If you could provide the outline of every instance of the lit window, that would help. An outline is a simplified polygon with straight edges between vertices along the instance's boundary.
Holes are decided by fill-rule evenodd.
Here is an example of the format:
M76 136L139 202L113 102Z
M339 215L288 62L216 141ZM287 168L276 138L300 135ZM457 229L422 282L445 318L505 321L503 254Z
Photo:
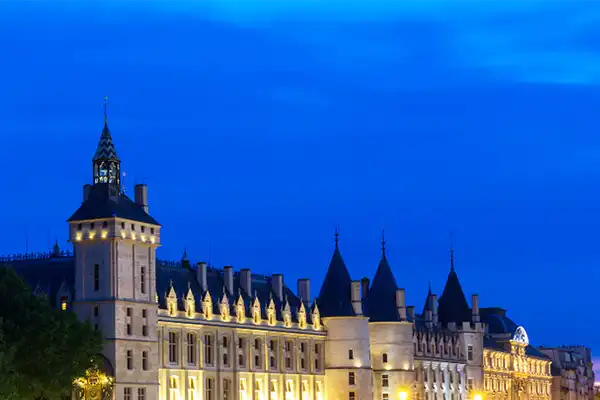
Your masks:
M179 381L177 376L171 376L169 382L169 400L178 400L178 386Z
M356 400L356 393L354 392L349 392L349 400Z
M231 381L228 379L224 379L223 382L223 400L231 400L230 395L231 397Z
M192 377L190 377L188 383L188 399L191 400L196 400L196 378Z
M385 375L382 375L382 387L386 387L385 388L389 387L389 379L387 374L383 374Z
M383 393L382 396L382 400L389 400L389 394L387 393Z
M68 297L62 297L61 300L61 309L62 311L66 311L68 307L67 298Z

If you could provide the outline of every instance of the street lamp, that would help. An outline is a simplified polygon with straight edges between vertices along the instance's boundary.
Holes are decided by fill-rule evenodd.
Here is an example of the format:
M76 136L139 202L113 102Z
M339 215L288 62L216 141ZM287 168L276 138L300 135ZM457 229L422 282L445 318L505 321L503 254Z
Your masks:
M404 391L400 391L399 396L399 400L407 400L408 394L407 392L403 390Z

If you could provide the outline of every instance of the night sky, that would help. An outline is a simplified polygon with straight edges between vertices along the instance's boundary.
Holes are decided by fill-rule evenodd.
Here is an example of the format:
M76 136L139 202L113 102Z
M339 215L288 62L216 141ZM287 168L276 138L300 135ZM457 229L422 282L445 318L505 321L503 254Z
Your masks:
M453 231L457 271L466 294L479 293L481 306L501 306L528 331L531 342L538 345L584 344L600 351L598 299L600 272L600 1L409 1L226 0L166 1L1 1L0 6L0 106L3 194L0 198L0 218L4 234L0 253L47 250L55 239L66 249L67 219L81 203L82 184L91 182L91 161L103 124L102 105L105 92L109 95L109 124L126 176L127 193L132 194L133 183L148 183L151 214L164 225L160 258L178 259L186 247L192 261L207 260L212 247L212 264L269 273L285 273L285 282L295 289L297 278L310 277L316 295L332 254L334 227L340 226L342 253L353 278L373 277L381 254L381 229L385 229L389 259L400 287L406 287L408 301L421 309L430 280L434 293L441 294L449 269L448 249Z

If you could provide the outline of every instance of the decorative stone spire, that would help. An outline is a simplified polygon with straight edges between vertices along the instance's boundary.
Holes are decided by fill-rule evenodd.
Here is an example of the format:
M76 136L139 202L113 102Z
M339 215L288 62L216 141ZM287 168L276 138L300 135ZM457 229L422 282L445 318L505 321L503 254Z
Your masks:
M105 97L104 104L104 126L101 135L93 160L93 179L94 185L105 185L108 189L110 195L120 195L120 162L108 127L107 118L107 97Z

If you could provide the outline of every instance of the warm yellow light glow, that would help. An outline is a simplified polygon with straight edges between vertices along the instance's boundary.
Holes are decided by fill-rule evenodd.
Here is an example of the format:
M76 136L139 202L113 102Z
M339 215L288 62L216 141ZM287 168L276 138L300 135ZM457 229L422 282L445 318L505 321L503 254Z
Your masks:
M146 236L142 234L141 236L140 234L141 241L145 243L146 241Z
M131 232L131 238L132 240L136 240L136 236L135 232Z
M483 395L480 393L475 393L473 397L473 400L483 400Z
M121 230L121 236L124 240L126 237L126 232L125 230Z
M64 299L61 303L61 308L64 312L65 311L67 310L67 301L65 300Z
M399 395L399 399L402 400L407 400L408 394L406 391L400 391Z
M362 367L362 363L358 360L356 360L354 364L354 365L356 368L360 368Z
M156 240L154 236L150 236L150 241L153 245L155 243L155 239Z
M82 234L81 232L77 232L76 235L76 239L77 241L81 241L82 239Z
M94 238L96 234L96 232L94 231L89 231L88 235L90 240L94 239Z
M108 235L108 231L104 230L103 230L101 234L102 239L106 239Z

